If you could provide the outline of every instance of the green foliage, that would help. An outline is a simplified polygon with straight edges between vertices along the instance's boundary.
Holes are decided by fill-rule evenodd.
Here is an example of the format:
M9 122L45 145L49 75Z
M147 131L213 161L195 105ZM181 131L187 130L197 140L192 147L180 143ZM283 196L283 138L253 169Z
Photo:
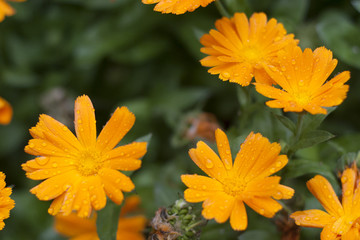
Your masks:
M108 200L105 208L99 211L98 212L96 223L97 232L100 239L105 240L112 240L116 239L116 234L121 207L110 200Z
M248 133L254 131L280 143L284 153L290 150L294 153L282 174L282 181L294 188L298 199L296 207L318 207L314 199L306 189L305 182L318 173L337 185L336 173L355 160L359 165L360 119L359 105L360 77L360 1L302 0L222 0L224 8L229 12L245 11L249 15L255 12L263 12L283 23L288 32L293 33L303 47L327 46L340 61L333 75L344 70L351 70L350 90L346 101L336 109L328 109L329 115L305 115L301 131L297 132L296 114L284 113L280 110L270 109L264 104L267 99L256 93L253 87L242 88L235 84L219 80L217 76L210 75L198 61L205 56L200 51L200 37L214 27L215 20L221 17L214 3L190 13L178 16L153 12L153 5L143 5L140 0L37 0L10 4L16 8L17 14L0 23L0 96L8 100L14 108L14 118L9 126L0 126L0 171L7 173L6 184L12 186L16 207L5 222L6 226L0 233L0 239L42 239L53 240L64 239L53 230L53 218L47 212L49 202L41 202L27 191L37 183L26 179L20 165L33 157L22 152L29 139L28 129L36 124L39 113L46 113L73 129L73 101L80 94L88 94L94 103L99 132L117 106L127 106L136 116L135 125L119 145L134 141L150 141L147 154L143 158L142 168L132 173L131 177L136 186L135 191L141 198L143 210L148 218L152 218L158 208L170 206L175 200L183 196L184 185L180 181L180 174L191 173L203 174L190 159L187 151L195 145L197 140L187 138L186 133L190 127L186 120L193 113L209 112L215 116L220 127L226 130L230 141L232 153L234 158ZM243 233L233 231L228 223L219 224L211 220L203 230L200 238L205 240L226 239L281 239L274 221L249 211L249 229ZM99 212L97 228L101 239L114 239L120 207L108 202L107 207ZM301 239L319 239L319 231L303 229ZM205 139L216 150L215 144Z

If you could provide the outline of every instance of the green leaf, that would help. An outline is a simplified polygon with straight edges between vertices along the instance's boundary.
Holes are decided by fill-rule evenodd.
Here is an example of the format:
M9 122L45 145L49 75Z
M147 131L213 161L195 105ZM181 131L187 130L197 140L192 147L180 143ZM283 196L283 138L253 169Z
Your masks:
M276 114L272 112L271 111L272 116L273 116L277 119L287 128L292 132L295 133L296 131L296 126L293 121L286 117L281 115Z
M334 137L334 135L329 132L322 130L315 130L307 133L303 136L301 138L292 148L293 151L295 151L299 149L308 148L306 147L311 147L320 143L328 140Z
M315 114L317 115L306 114L304 117L304 121L302 131L303 134L307 134L306 133L316 129L317 128L318 128L328 115L336 109L336 107L330 107L325 109L327 109L327 114Z
M330 170L329 166L320 162L317 162L305 159L296 159L294 160L289 162L287 166L286 167L286 174L285 178L295 178L306 175L307 174L319 174L325 177L334 181L336 181L336 179L333 174L331 168Z
M317 26L317 31L321 39L325 42L326 46L333 50L335 54L343 61L355 67L360 68L360 28L351 21L347 15L338 11L334 10L330 10L323 14Z
M147 142L149 144L150 141L152 137L152 133L150 133L146 135L139 138L134 141L136 142Z
M97 221L96 219L96 224L98 235L101 240L114 240L116 239L116 235L118 223L118 220L120 215L121 205L116 205L115 203L108 199L107 203L105 208L99 211L98 212Z
M294 0L290 1L286 0L279 0L274 2L272 9L272 15L280 22L284 24L288 32L291 32L295 30L298 25L302 20L304 17L306 13L308 8L309 2L308 0Z

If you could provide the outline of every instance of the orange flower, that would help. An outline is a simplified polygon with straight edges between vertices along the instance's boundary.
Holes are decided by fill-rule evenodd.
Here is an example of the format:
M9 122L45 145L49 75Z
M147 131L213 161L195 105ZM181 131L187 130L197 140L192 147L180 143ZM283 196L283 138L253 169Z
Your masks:
M289 199L293 196L294 190L286 186L279 184L280 180L280 176L269 176L281 169L287 164L288 160L287 155L279 155L281 148L278 143L270 143L268 139L259 134L250 133L241 147L233 163L228 140L224 132L219 129L215 131L218 150L220 157L202 141L198 142L196 149L190 149L189 154L193 161L210 177L195 175L182 175L181 179L188 188L184 191L185 200L189 202L199 202L204 201L202 215L207 219L215 218L216 222L223 223L230 217L230 224L234 230L243 230L247 228L247 216L244 204L245 203L255 211L264 216L270 218L283 207L273 199Z
M3 125L9 124L12 118L13 112L11 105L4 99L0 97L0 124L5 124ZM1 6L1 2L0 4Z
M11 209L13 209L15 204L14 200L11 199L10 196L12 192L12 189L8 187L6 189L5 187L6 183L5 182L5 174L1 172L0 173L0 230L2 230L3 229L5 225L4 220L5 219L9 218L9 214Z
M294 219L296 224L305 227L323 228L321 235L321 240L345 240L360 239L360 195L359 174L355 164L353 168L347 168L343 173L341 178L342 186L342 204L341 204L330 183L323 177L319 175L316 176L307 182L307 186L309 190L319 201L325 209L326 212L317 209L293 212L290 217Z
M5 16L11 16L15 14L15 10L4 0L0 0L0 22L2 22L4 20ZM22 2L26 0L9 0L11 1L18 2Z
M70 237L70 240L99 240L96 227L96 220L97 216L95 212L89 219L79 217L74 213L67 216L61 215L60 214L55 217L55 228L57 231L65 236ZM143 240L145 239L142 233L146 225L147 219L142 215L136 215L128 216L127 217L128 213L132 213L137 210L140 200L139 196L129 196L125 201L124 205L121 210L118 223L118 227L116 240Z
M255 83L257 91L267 97L274 99L265 103L272 108L282 108L286 111L298 112L307 111L313 114L325 114L328 112L322 107L330 107L339 105L345 99L349 86L343 84L350 79L350 72L344 71L325 83L325 82L337 65L337 60L332 58L332 52L323 47L317 48L313 53L310 49L306 49L303 53L300 47L288 47L286 50L279 53L279 63L281 68L271 66L265 67L266 71L271 77L282 89L259 83Z
M49 200L54 199L49 209L50 214L55 215L60 212L65 215L70 214L74 209L80 217L86 217L90 215L92 208L100 211L106 204L106 195L118 205L124 200L122 191L129 192L135 188L130 178L117 170L130 171L140 168L141 164L140 158L146 153L146 142L137 142L114 148L134 124L135 116L125 107L117 108L97 138L96 137L96 130L94 108L88 96L85 95L77 98L75 102L75 128L77 139L67 127L49 116L42 114L36 127L30 128L30 133L34 137L25 148L25 152L39 157L22 164L28 178L36 180L47 179L29 191L34 194L41 200Z
M154 8L154 10L159 12L166 13L171 13L179 15L179 14L183 14L188 11L189 12L191 12L201 6L206 7L207 5L216 0L143 0L141 1L145 4L153 4L157 3L157 4Z
M281 23L277 23L276 19L273 18L267 21L267 16L263 13L254 13L249 20L244 13L236 13L233 18L229 19L225 17L217 21L215 25L218 30L210 30L209 34L205 34L199 41L205 46L200 51L208 55L200 61L202 65L208 67L213 67L208 72L212 74L219 74L219 78L224 81L235 82L243 86L249 85L254 75L257 82L272 84L272 81L264 70L264 66L271 64L276 64L277 55L278 51L282 49L287 45L296 45L298 41L294 39L293 34L286 34L286 31Z

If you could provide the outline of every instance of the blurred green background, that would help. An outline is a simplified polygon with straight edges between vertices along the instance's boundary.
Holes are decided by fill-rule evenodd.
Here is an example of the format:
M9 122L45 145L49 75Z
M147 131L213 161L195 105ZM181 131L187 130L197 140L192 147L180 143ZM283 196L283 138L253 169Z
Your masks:
M38 183L27 179L20 165L33 157L24 153L23 149L30 137L28 129L36 124L39 114L46 113L73 129L73 106L76 96L88 94L94 104L99 132L117 106L127 106L136 116L136 123L121 144L129 142L151 133L150 144L141 169L132 175L138 194L143 198L143 207L147 216L151 219L158 207L170 205L183 194L184 186L180 181L180 174L200 172L187 154L188 149L194 146L199 136L194 139L187 137L191 127L196 128L196 121L203 112L211 113L212 120L228 132L233 152L237 152L240 144L250 131L260 132L272 141L284 140L289 135L288 131L272 117L272 112L280 113L264 106L265 99L252 90L258 103L252 105L245 119L242 98L243 91L234 83L222 82L215 76L211 76L199 62L201 58L199 38L213 27L215 20L221 17L214 3L205 8L199 8L195 12L177 16L152 11L154 5L145 5L139 0L39 0L10 4L17 9L17 14L0 23L0 96L8 100L14 108L14 118L9 126L0 126L0 170L6 174L7 185L12 186L16 204L9 219L5 220L5 229L0 232L0 239L63 239L52 230L52 218L46 213L50 202L41 202L27 191ZM299 163L289 165L284 175L288 184L296 189L306 207L319 207L318 203L306 189L305 182L317 173L323 174L337 186L336 173L343 166L342 162L356 157L344 154L360 150L360 81L360 1L338 0L222 0L231 13L245 10L249 13L263 11L270 17L274 17L284 24L289 33L294 33L303 48L325 46L332 50L339 63L333 75L344 70L351 70L349 97L322 123L321 128L337 135L333 140L298 152ZM227 224L217 224L211 221L203 232L202 239L280 239L278 230L271 220L260 217L249 210L249 229L243 234L232 231ZM302 239L317 239L320 230L302 229Z

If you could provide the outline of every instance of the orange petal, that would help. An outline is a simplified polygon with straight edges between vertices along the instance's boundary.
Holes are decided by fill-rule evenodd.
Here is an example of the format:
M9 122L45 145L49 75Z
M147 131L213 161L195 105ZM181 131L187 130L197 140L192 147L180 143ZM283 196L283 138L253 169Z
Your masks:
M354 189L355 191L356 176L357 174L355 170L351 168L347 168L342 174L341 178L342 186L342 205L344 209L345 214L351 214L352 212L353 203Z
M120 215L121 217L126 215L127 213L138 210L141 200L139 196L137 195L132 195L128 197L127 197L124 203L124 204L121 209Z
M332 226L332 224L328 224L330 225L326 225L323 229L321 233L320 238L322 240L339 240L341 239L337 237L339 236L331 230Z
M92 217L90 218L81 218L79 217L74 213L71 214L67 216L65 216L60 214L55 217L55 222L54 226L57 231L62 234L69 237L77 237L82 234L87 233L91 233L97 236L96 227L96 214L92 215Z
M9 124L12 118L13 112L11 105L4 99L0 97L0 124L5 124L3 125ZM1 5L8 5L5 3L0 2L0 9L2 8ZM4 11L2 10L4 9L0 10L0 11ZM11 9L10 6L9 8Z
M75 126L76 134L81 144L85 147L91 147L95 146L96 140L96 124L95 117L94 108L91 101L89 97L84 95L77 98L75 102L74 114L75 116Z
M113 149L107 153L108 157L107 160L113 159L116 158L125 158L138 159L144 156L147 150L147 143L145 142L134 142L129 144L117 147L118 148Z
M273 177L269 177L257 179L249 182L247 185L245 192L248 194L252 196L259 196L263 197L267 196L271 196L277 191L277 187L279 184L281 177L277 176L271 176Z
M241 146L241 148L235 159L234 164L234 171L235 171L248 182L253 179L258 179L266 177L278 171L284 167L287 163L287 157L284 155L279 155L281 148L278 143L270 143L268 139L259 134L250 133Z
M360 239L360 232L358 228L354 227L352 227L349 231L342 235L342 236L341 240L349 240Z
M108 151L114 148L132 127L135 121L135 117L133 113L132 113L125 107L120 107L122 108L117 108L113 114L110 119L100 133L98 137L96 146L98 150L104 151Z
M197 148L195 149L190 149L189 154L191 158L197 165L200 168L207 174L212 177L220 181L227 176L227 173L224 166L222 161L219 158L214 151L203 142L201 141L200 140L197 144Z
M70 130L63 124L54 119L47 115L44 114L40 115L38 124L34 127L30 129L31 136L35 136L35 138L41 138L48 141L55 146L61 149L69 154L77 153L82 147L78 140Z
M275 214L277 212L281 209L282 209L282 207L278 202L273 199L269 197L251 197L253 198L245 199L244 201L248 206L261 215L266 216L264 217L272 218Z
M215 132L216 141L219 154L222 161L226 169L228 170L232 169L232 159L230 147L228 139L226 135L221 129L217 129Z
M99 175L102 179L106 179L107 182L111 182L115 187L122 190L126 192L128 192L132 191L135 187L133 183L129 177L118 171L113 169L107 168L103 168L99 171Z
M215 192L207 191L191 189L192 188L189 188L184 191L184 197L187 202L195 203L204 201L209 198L217 192Z
M89 190L88 191L89 186L87 182L88 181L81 181L79 184L78 189L79 189L76 194L74 199L73 206L73 210L77 211L77 215L82 218L87 218L90 216L92 208L91 209L91 204Z
M293 197L294 193L294 189L291 188L280 184L278 184L276 188L276 192L272 195L273 198L278 200L283 199L291 199Z
M210 219L214 218L218 223L222 223L226 221L229 218L234 206L235 198L224 193L218 192L218 193L214 194L209 198L204 201L202 214L206 219Z
M323 211L319 210L314 210L298 211L291 214L290 217L294 219L296 224L300 226L307 227L322 228L326 225L330 224L334 221L331 216L327 213Z
M331 231L340 235L341 235L349 231L351 227L353 222L349 222L349 219L346 218L346 216L342 216L334 222L332 227L331 230Z
M247 215L244 203L243 202L243 201L236 200L234 204L234 207L231 213L230 220L231 227L235 230L240 231L245 230L247 227L248 222L247 221Z
M216 180L205 176L195 175L181 175L181 179L182 181L186 186L195 190L210 191L221 191L223 190L223 186L220 182Z
M63 193L67 188L67 186L70 186L76 182L79 177L77 172L75 171L70 171L63 174L52 177L44 181L30 190L30 192L34 194L41 200L47 201L48 200L53 199L57 197Z
M310 192L314 195L329 214L338 218L344 214L343 208L339 201L339 200L332 187L330 183L323 177L319 175L316 175L316 176L307 182L307 186Z
M105 207L106 203L106 195L104 189L103 185L102 187L102 183L99 178L100 177L94 176L87 178L88 183L88 187L90 198L91 203L93 207L95 210L99 210Z

